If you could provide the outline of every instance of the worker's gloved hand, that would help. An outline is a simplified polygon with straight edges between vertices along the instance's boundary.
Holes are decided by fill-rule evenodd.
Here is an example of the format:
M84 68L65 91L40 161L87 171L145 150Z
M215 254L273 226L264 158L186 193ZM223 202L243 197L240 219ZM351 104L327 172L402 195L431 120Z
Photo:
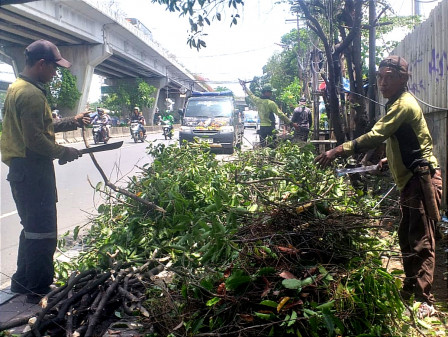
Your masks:
M82 154L78 149L70 147L66 147L64 150L63 156L59 159L59 164L62 165L72 161L79 158Z

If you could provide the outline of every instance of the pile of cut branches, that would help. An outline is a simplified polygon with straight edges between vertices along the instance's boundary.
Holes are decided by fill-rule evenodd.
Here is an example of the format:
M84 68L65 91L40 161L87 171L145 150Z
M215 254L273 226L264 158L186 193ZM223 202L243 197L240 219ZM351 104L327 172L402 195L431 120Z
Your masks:
M111 322L118 320L121 312L130 316L140 315L144 317L149 317L149 313L142 303L146 300L145 294L146 290L152 282L150 278L164 270L164 266L155 261L148 261L139 267L129 266L127 267L117 263L112 270L102 271L93 269L82 272L73 272L66 283L62 286L54 289L40 301L41 310L30 316L12 320L6 323L0 324L1 331L28 324L31 329L23 336L40 336L44 333L51 336L100 336Z
M128 191L159 206L163 212L151 209L131 198L98 185L97 191L104 194L106 200L99 208L100 215L95 220L87 236L82 238L84 248L78 260L69 263L59 262L56 269L61 281L74 270L99 269L109 272L117 264L138 267L145 261L152 260L155 253L170 260L169 271L176 277L167 284L142 283L146 286L143 306L151 318L144 318L144 322L153 326L154 332L146 336L239 336L266 335L279 336L291 334L306 336L369 334L374 335L406 335L400 322L404 308L398 293L399 281L383 269L381 263L382 252L389 249L377 234L383 223L377 207L379 198L368 191L357 191L329 171L315 168L313 148L284 142L274 150L269 148L240 153L237 158L224 162L217 161L214 155L203 149L160 145L149 147L149 154L154 157L153 163L142 168L141 176L131 178L127 187ZM114 307L114 313L130 314L124 306Z

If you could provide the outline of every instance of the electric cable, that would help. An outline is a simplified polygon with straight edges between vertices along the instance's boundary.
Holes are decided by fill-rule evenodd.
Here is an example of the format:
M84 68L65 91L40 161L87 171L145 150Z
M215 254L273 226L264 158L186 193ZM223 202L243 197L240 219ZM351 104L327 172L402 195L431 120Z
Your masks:
M440 0L414 0L415 2L422 3L429 3L440 2Z
M430 104L424 101L419 98L413 93L410 91L409 91L414 98L419 102L424 105L438 111L448 111L448 108L438 107Z
M260 48L247 50L233 53L220 54L205 56L186 56L184 57L180 56L176 56L176 58L181 59L192 59L211 58L220 57L237 55L254 52L270 48L272 48L272 46L270 45L268 46L262 47Z

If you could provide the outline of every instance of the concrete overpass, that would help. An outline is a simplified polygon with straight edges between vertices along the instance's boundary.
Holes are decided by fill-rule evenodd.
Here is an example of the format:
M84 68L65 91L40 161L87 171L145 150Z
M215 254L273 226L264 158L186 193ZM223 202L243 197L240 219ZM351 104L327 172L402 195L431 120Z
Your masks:
M48 39L58 46L64 58L72 62L71 72L77 76L78 88L82 94L74 113L83 110L86 104L93 74L97 74L107 78L106 83L113 86L125 81L139 77L157 88L156 97L157 105L150 111L143 111L147 120L151 122L156 106L163 111L165 99L169 98L175 102L174 109L182 108L185 98L180 94L190 90L205 91L206 89L195 80L194 76L185 69L146 32L142 31L115 12L93 0L50 0L46 1L37 1L0 7L0 60L12 65L16 74L22 70L24 65L24 48L36 39Z

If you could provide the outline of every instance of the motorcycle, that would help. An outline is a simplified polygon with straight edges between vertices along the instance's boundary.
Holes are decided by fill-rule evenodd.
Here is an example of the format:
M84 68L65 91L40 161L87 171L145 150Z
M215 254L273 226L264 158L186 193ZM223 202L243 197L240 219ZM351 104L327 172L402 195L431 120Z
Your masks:
M97 144L101 142L104 142L104 144L107 144L108 140L109 140L107 126L103 123L94 123L93 126L92 130L94 143Z
M174 134L174 129L171 123L172 122L166 121L162 121L162 125L163 135L166 141L169 137L169 139L173 139L172 138Z
M136 144L139 141L144 142L146 135L142 130L140 125L141 125L140 123L136 122L131 122L130 130L131 132L131 136Z

